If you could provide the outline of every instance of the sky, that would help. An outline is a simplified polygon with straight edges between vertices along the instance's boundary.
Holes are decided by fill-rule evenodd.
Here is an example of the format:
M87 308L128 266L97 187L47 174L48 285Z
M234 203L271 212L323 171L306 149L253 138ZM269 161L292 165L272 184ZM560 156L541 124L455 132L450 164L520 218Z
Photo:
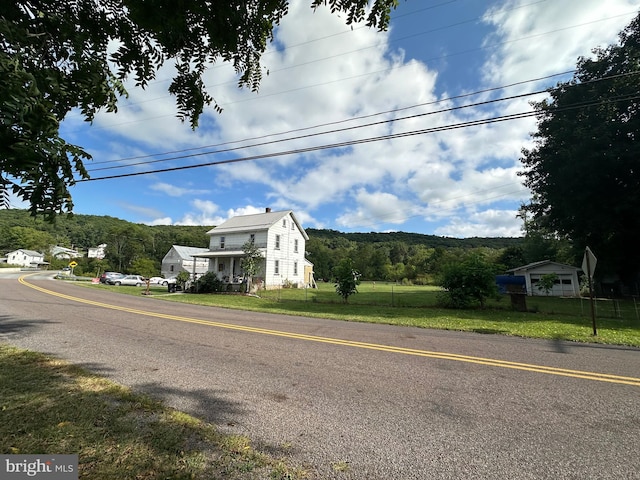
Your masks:
M75 214L106 215L149 225L218 225L232 216L280 210L292 210L305 228L333 229L343 232L409 232L451 237L522 237L522 221L517 215L519 206L528 202L531 194L522 184L521 149L530 147L537 120L533 116L468 126L472 122L532 112L530 102L544 99L544 90L570 78L579 57L592 55L593 48L617 43L618 33L639 13L640 0L401 0L385 33L361 25L347 26L343 18L322 7L313 12L310 0L291 0L289 12L275 32L275 38L262 59L266 74L257 93L238 88L234 68L221 62L208 69L204 82L224 112L206 109L195 132L176 117L175 99L166 92L174 69L170 61L144 91L128 84L129 99L122 99L117 113L99 113L91 126L73 111L63 123L61 134L69 142L83 146L94 158L86 164L92 179L71 187ZM135 176L100 179L142 172Z

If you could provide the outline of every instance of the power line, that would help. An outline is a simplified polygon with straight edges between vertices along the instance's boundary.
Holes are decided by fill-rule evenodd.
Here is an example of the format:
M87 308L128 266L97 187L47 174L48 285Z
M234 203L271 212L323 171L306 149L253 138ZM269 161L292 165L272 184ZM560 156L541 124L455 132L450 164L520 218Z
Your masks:
M192 165L173 167L143 172L135 172L102 177L76 180L77 183L122 178L152 174L171 172L203 167L237 163L289 155L307 153L322 150L343 148L363 144L412 136L428 134L457 129L496 123L526 118L538 115L540 111L531 111L474 120L453 124L373 137L363 139L346 141L263 154L222 160ZM584 102L578 104L550 109L550 111L558 112L594 106L601 106L621 101L638 100L640 95L627 96L606 101Z
M242 149L268 145L318 136L364 128L387 123L394 123L399 121L449 112L466 108L473 108L499 102L521 98L546 93L546 89L532 92L495 99L429 112L375 122L344 128L325 131L281 139L262 142L230 148L194 153L155 160L91 169L91 172L146 165L206 155L225 153ZM508 88L525 82L520 82L509 86L497 87L446 99L425 103L418 106L431 105L464 97L468 97L489 91ZM601 81L614 79L630 75L629 73L600 78L572 86L575 87ZM178 153L182 153L196 149L186 149L186 150L124 159L119 161ZM360 117L358 119L368 118L390 112L384 112ZM319 127L319 126L293 130L285 133L290 133ZM353 120L348 120L321 125L324 126L333 125ZM220 144L213 146L222 146L241 142L237 141ZM390 111L395 113L405 109L417 107L413 106L395 110ZM269 135L255 138L260 139L267 138L274 135ZM564 72L552 76L564 75L572 72ZM526 82L539 81L541 79L534 79ZM105 163L119 162L114 160ZM279 136L284 133L274 134ZM199 150L208 147L200 147Z
M99 162L93 162L92 165L97 165L149 158L160 156L169 155L208 148L223 146L232 144L264 139L274 136L279 136L299 132L311 130L318 128L342 124L345 123L403 111L471 97L478 95L496 91L503 90L528 83L537 82L559 76L564 76L575 72L575 70L568 71L528 80L517 82L502 86L488 88L465 94L442 98L438 100L412 105L384 111L316 125L253 137L197 147L193 147L185 149L149 154L110 160ZM91 169L92 172L101 169ZM131 165L124 165L122 168L127 167ZM255 145L248 145L247 148Z

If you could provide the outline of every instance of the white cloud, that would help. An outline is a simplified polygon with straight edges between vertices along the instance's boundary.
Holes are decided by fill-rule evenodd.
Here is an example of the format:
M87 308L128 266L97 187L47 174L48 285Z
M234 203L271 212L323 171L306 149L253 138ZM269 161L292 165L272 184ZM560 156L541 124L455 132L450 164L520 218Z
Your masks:
M152 226L159 225L172 225L173 223L172 218L170 217L163 217L161 218L157 218L150 222L146 222L147 224Z
M151 185L148 187L152 190L160 192L171 197L179 197L187 195L200 195L209 193L209 190L178 187L178 186L162 182L158 182Z
M499 210L489 209L463 218L455 216L447 226L436 229L436 235L461 238L476 237L517 237L522 236L521 223L515 222L517 211L511 210Z
M405 222L408 217L415 215L413 211L414 205L410 202L401 200L396 196L392 194L383 192L375 192L371 193L361 188L354 197L358 206L355 210L349 211L337 218L337 223L343 227L354 228L362 227L372 229L382 223L401 224Z

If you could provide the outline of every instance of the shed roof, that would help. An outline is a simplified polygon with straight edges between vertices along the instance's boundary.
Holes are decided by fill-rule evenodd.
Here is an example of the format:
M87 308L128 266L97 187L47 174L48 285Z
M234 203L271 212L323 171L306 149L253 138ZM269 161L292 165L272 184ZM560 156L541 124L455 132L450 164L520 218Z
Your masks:
M172 245L172 247L176 252L182 259L188 260L200 253L207 252L208 250L207 248Z
M506 272L530 271L541 267L549 265L550 266L554 266L564 270L570 269L576 271L582 270L580 268L548 260L542 260L544 261L533 262L529 264L511 269Z

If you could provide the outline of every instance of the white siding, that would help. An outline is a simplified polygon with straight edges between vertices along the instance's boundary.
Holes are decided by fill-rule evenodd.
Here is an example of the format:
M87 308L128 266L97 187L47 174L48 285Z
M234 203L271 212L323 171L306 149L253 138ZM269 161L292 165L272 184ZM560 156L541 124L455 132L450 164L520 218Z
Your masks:
M269 229L267 239L267 256L265 280L267 288L279 286L289 282L299 287L304 286L304 271L301 267L304 263L305 240L302 234L295 224L291 216L287 215L284 219L276 223ZM275 274L275 260L279 260L279 274ZM277 234L280 236L279 249L275 248ZM297 262L298 267L297 272L294 272L294 264ZM298 249L295 253L295 243L297 239Z

